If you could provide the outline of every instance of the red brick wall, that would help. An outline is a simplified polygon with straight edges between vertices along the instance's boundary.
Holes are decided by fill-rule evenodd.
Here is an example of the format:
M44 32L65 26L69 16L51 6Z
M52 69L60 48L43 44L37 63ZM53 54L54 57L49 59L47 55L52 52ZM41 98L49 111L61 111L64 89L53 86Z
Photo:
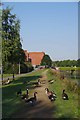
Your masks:
M45 54L44 52L27 52L27 50L24 51L25 53L27 61L29 57L30 59L31 57L31 61L32 65L40 65L42 59Z

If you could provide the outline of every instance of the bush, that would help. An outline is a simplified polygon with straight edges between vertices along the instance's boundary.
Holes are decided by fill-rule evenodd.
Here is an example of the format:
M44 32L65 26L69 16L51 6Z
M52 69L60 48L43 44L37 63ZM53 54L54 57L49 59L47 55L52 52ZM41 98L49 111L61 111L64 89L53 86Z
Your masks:
M24 63L23 63L21 64L20 65L20 71L21 73L25 73L29 72L33 70L33 67L30 65L28 65ZM3 73L8 74L13 74L13 65L10 63L6 63L3 67ZM19 72L19 64L14 64L14 74L18 74Z
M12 74L13 72L13 65L10 63L6 63L3 67L3 73L8 74ZM19 69L18 65L14 65L14 73L17 74L18 73L18 69Z

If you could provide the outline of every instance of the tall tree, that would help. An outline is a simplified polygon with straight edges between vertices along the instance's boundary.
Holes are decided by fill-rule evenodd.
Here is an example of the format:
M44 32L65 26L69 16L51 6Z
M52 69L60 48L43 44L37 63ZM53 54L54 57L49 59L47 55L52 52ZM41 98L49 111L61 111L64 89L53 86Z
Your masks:
M7 8L2 10L2 54L3 52L2 57L3 66L5 66L6 62L7 64L9 63L13 64L11 65L18 64L20 62L24 62L25 60L25 55L23 50L22 47L20 39L20 21L21 20L17 19L16 14L12 14L11 11L12 9L8 7Z
M15 14L11 14L11 9L7 7L6 9L3 9L2 14L2 44L3 48L2 50L3 54L2 59L3 57L3 62L7 62L7 61L11 63L15 62L17 63L19 59L17 58L19 58L23 59L24 62L23 56L24 56L24 52L22 52L23 50L22 51L22 46L20 40L20 21L17 19Z

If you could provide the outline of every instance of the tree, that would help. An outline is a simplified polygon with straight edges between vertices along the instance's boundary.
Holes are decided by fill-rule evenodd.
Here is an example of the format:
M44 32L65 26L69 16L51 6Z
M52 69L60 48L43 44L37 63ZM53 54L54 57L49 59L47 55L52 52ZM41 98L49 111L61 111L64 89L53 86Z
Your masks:
M80 67L80 57L77 61L77 67Z
M48 56L50 55L44 55L44 56L41 62L41 65L43 65L51 67L52 63L52 61L50 57Z
M23 59L24 58L22 54L22 47L20 40L20 21L17 19L15 14L13 14L15 15L11 14L11 9L7 7L6 9L3 9L2 14L2 46L3 50L2 48L3 57L2 55L3 62L7 61L11 63L13 63L15 60L16 64L18 61L17 61L19 57ZM21 56L22 55L22 58Z
M7 7L7 8L2 10L2 59L3 67L6 68L4 67L7 63L7 67L9 64L13 66L19 63L20 62L23 64L25 61L25 54L22 48L22 45L20 39L21 41L20 34L20 21L21 20L17 19L16 14L12 14L11 11L12 9Z
M62 61L53 61L53 65L54 64L59 67L66 67L77 66L77 61L75 60L64 60Z

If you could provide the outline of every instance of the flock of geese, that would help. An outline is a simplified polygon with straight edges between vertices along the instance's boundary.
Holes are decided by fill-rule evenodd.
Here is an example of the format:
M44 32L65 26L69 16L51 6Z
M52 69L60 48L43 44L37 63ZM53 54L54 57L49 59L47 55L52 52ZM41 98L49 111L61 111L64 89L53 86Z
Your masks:
M35 92L33 93L33 97L29 97L29 92L27 88L26 90L26 94L22 94L21 88L17 93L17 96L20 96L22 100L23 99L24 99L26 103L30 103L30 104L34 105L34 104L37 100L37 96L35 96L39 93ZM45 88L46 94L51 102L56 100L57 97L54 91L49 91L49 89L47 88ZM62 99L64 100L68 100L69 99L67 93L66 95L65 90L63 90L62 93Z
M24 99L26 103L30 103L30 104L34 105L35 101L36 103L37 97L36 96L37 92L34 92L34 93L33 97L30 97L29 99L29 93L27 88L26 93L27 94L22 94L21 88L17 93L17 96L20 96L22 100L23 99Z
M46 88L45 87L46 93L48 97L51 101L55 101L57 97L54 91L50 91L48 90L50 89ZM64 100L68 100L69 99L67 93L66 95L65 90L63 90L62 93L62 99Z

